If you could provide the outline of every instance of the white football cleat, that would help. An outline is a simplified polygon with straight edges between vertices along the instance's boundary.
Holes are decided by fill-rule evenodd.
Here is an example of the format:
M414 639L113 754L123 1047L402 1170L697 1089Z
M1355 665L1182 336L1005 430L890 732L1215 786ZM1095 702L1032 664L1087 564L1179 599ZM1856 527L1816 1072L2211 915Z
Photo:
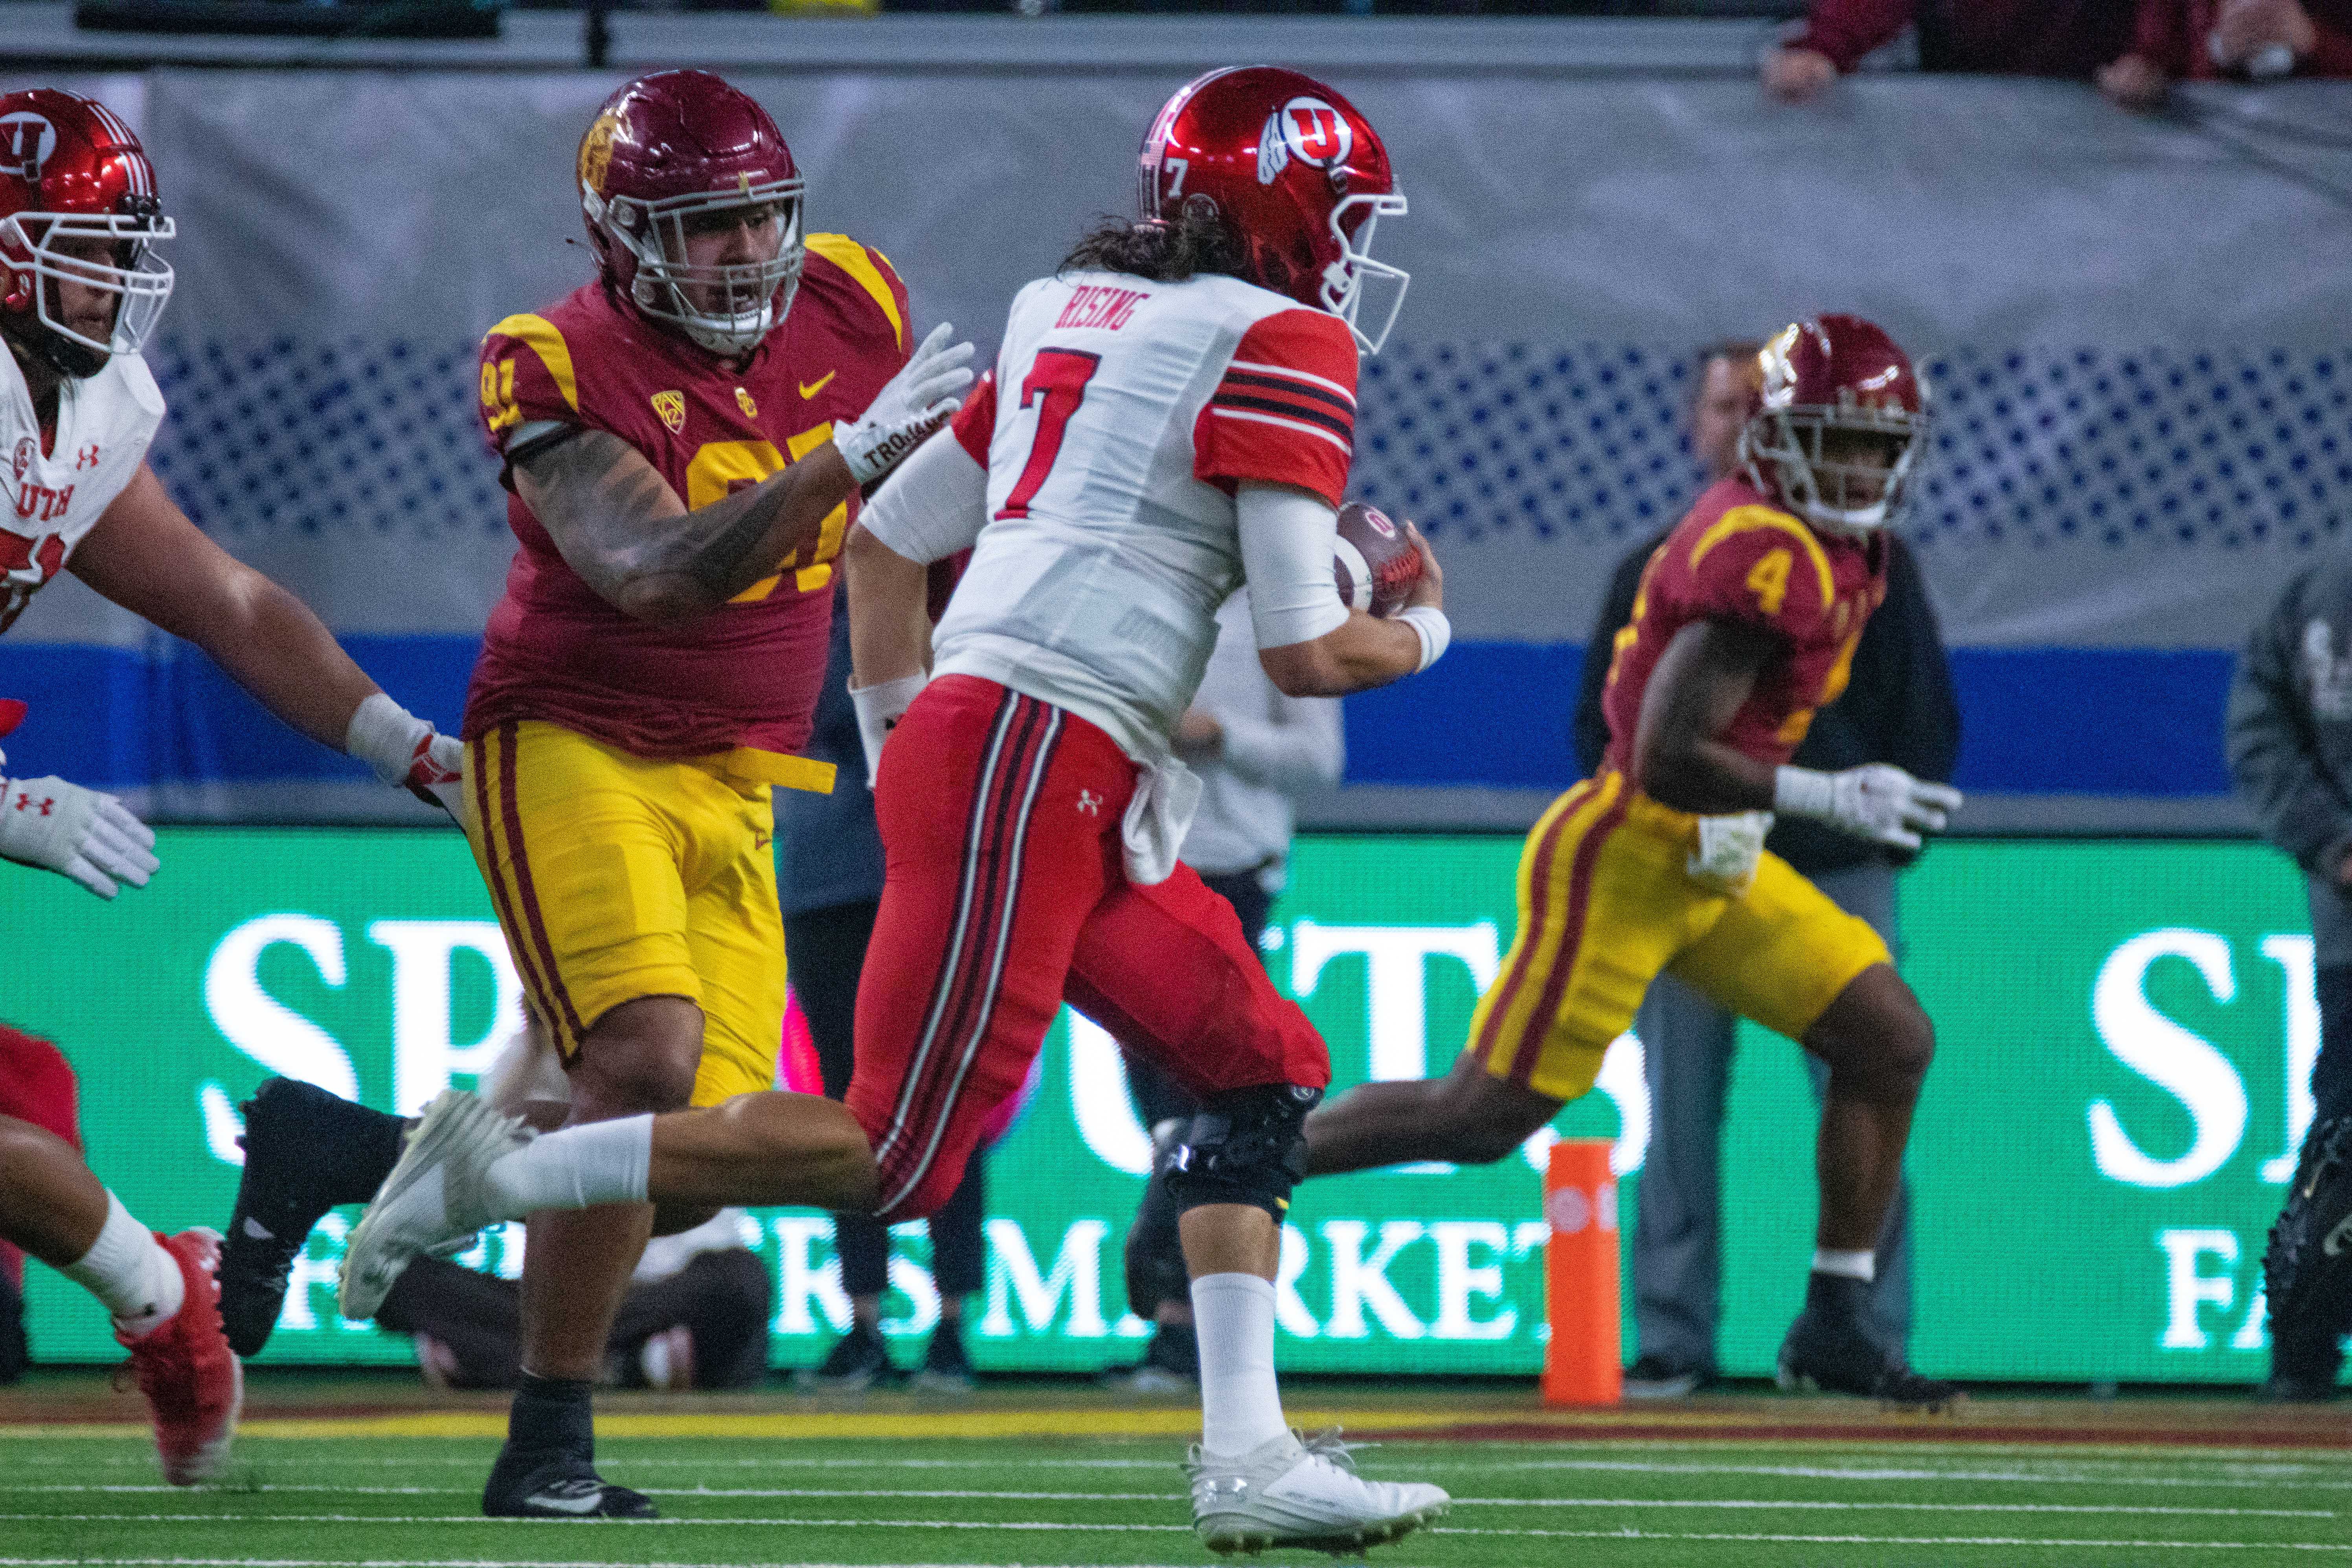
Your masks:
M452 1089L436 1097L407 1136L403 1154L352 1233L339 1281L338 1309L345 1318L360 1321L371 1319L409 1263L421 1252L447 1249L500 1216L493 1215L483 1177L489 1165L529 1142L534 1134L519 1121L500 1115L474 1094Z
M1352 1458L1334 1429L1307 1442L1289 1431L1236 1459L1209 1458L1196 1444L1188 1458L1196 1534L1206 1548L1216 1552L1252 1552L1283 1547L1357 1553L1374 1544L1393 1541L1445 1514L1451 1501L1446 1491L1428 1484L1367 1481L1356 1475Z

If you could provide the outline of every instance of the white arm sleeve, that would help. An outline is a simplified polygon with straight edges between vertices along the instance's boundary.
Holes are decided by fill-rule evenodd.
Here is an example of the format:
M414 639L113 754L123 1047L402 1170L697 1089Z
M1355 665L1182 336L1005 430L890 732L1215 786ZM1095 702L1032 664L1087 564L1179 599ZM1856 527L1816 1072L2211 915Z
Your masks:
M1337 536L1337 511L1318 498L1290 487L1244 483L1237 491L1239 542L1250 599L1255 642L1261 650L1314 640L1347 622L1349 613L1339 598L1333 565Z
M898 554L926 565L972 546L986 520L987 469L972 458L950 428L941 428L899 465L861 514L861 526Z

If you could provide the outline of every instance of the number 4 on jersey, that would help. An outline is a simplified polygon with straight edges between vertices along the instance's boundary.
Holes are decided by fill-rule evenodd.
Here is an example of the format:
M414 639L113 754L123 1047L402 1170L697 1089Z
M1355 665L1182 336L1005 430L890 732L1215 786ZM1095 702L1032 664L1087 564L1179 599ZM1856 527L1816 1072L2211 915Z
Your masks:
M1744 584L1757 595L1762 613L1768 616L1778 616L1785 600L1792 560L1790 550L1774 548L1757 560L1744 579Z
M1086 386L1099 367L1099 354L1066 349L1040 349L1022 384L1020 406L1024 409L1040 401L1040 409L1030 456L1003 506L994 514L998 520L1027 517L1029 505L1045 480L1059 452L1067 424L1081 404Z

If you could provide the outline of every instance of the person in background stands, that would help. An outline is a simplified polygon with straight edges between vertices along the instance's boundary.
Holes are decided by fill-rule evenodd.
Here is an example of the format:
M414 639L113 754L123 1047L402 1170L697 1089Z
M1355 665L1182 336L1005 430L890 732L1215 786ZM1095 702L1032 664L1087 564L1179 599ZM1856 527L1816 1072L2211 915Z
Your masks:
M2100 68L2125 54L2132 43L2133 9L2120 0L1812 0L1807 17L1761 61L1762 84L1769 94L1786 102L1806 102L1910 26L1916 26L1921 66L1927 70L2065 77L2087 80Z
M1654 980L1635 1022L1652 1106L1651 1142L1639 1183L1633 1262L1639 1353L1622 1385L1629 1398L1681 1396L1714 1377L1720 1307L1719 1143L1738 1018L1668 973ZM1900 534L1888 531L1887 599L1866 624L1845 693L1817 713L1794 764L1832 772L1869 763L1890 763L1928 781L1948 782L1958 746L1958 712L1935 618L1911 551ZM1892 947L1898 947L1895 872L1916 856L1802 818L1782 815L1765 842L1843 909L1866 920ZM1728 342L1702 350L1689 411L1691 449L1711 483L1738 471L1738 436L1757 404L1757 342ZM1620 564L1586 655L1572 734L1580 766L1588 776L1601 768L1610 734L1601 706L1611 646L1630 619L1643 569L1664 534L1640 543ZM1888 1345L1908 1341L1910 1301L1907 1189L1898 1187L1882 1237L1871 1302L1873 1327ZM1829 1068L1810 1052L1804 1058L1818 1099Z
M1270 681L1255 655L1246 587L1226 601L1218 614L1219 635L1200 689L1175 730L1174 749L1202 780L1202 795L1180 854L1211 889L1234 906L1249 945L1259 952L1273 900L1283 889L1298 797L1338 785L1345 765L1341 705L1334 700L1288 697ZM1150 1184L1126 1240L1126 1272L1129 1310L1157 1325L1140 1363L1118 1375L1124 1386L1136 1393L1187 1392L1198 1380L1197 1343L1174 1207L1164 1183ZM1153 1134L1154 1163L1171 1155L1199 1104L1165 1075L1131 1052L1125 1064L1139 1112Z
M835 764L838 783L829 796L791 791L777 796L778 888L794 987L816 1048L826 1096L845 1097L854 1068L855 1011L859 980L883 889L884 858L856 714L847 689L850 662L848 614L836 605L829 661L804 755ZM961 1332L965 1299L984 1285L985 1158L976 1154L948 1204L928 1220L940 1314L915 1383L946 1393L970 1389L973 1379ZM895 1376L880 1325L880 1300L887 1286L889 1230L868 1215L843 1213L834 1216L844 1289L851 1300L853 1322L818 1367L796 1374L803 1387L852 1392ZM953 574L934 574L934 610L942 608Z
M2264 1260L2272 1341L2272 1370L2263 1395L2282 1402L2333 1399L2344 1355L2339 1338L2352 1323L2352 1251L2338 1239L2352 1224L2352 557L2340 552L2290 581L2268 617L2254 629L2236 670L2225 720L2231 777L2272 844L2294 858L2306 876L2321 1043L2310 1072L2311 1118L2294 1175Z

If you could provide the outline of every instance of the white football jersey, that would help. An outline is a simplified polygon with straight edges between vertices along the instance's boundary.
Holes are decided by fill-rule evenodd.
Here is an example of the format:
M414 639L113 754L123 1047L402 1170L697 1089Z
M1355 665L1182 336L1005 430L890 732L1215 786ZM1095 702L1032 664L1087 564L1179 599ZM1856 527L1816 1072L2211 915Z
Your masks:
M116 354L94 376L62 383L55 433L45 449L30 392L13 354L0 349L0 632L5 632L35 594L61 569L76 546L136 475L164 414L163 399L151 372L138 354Z
M1208 276L1169 284L1108 272L1072 272L1032 282L1014 300L997 363L956 416L955 436L988 469L987 516L970 564L935 635L935 670L983 677L1068 710L1105 729L1134 758L1164 758L1174 725L1192 698L1218 637L1216 611L1243 579L1234 492L1244 480L1291 484L1340 504L1351 456L1358 349L1340 319L1230 277Z

